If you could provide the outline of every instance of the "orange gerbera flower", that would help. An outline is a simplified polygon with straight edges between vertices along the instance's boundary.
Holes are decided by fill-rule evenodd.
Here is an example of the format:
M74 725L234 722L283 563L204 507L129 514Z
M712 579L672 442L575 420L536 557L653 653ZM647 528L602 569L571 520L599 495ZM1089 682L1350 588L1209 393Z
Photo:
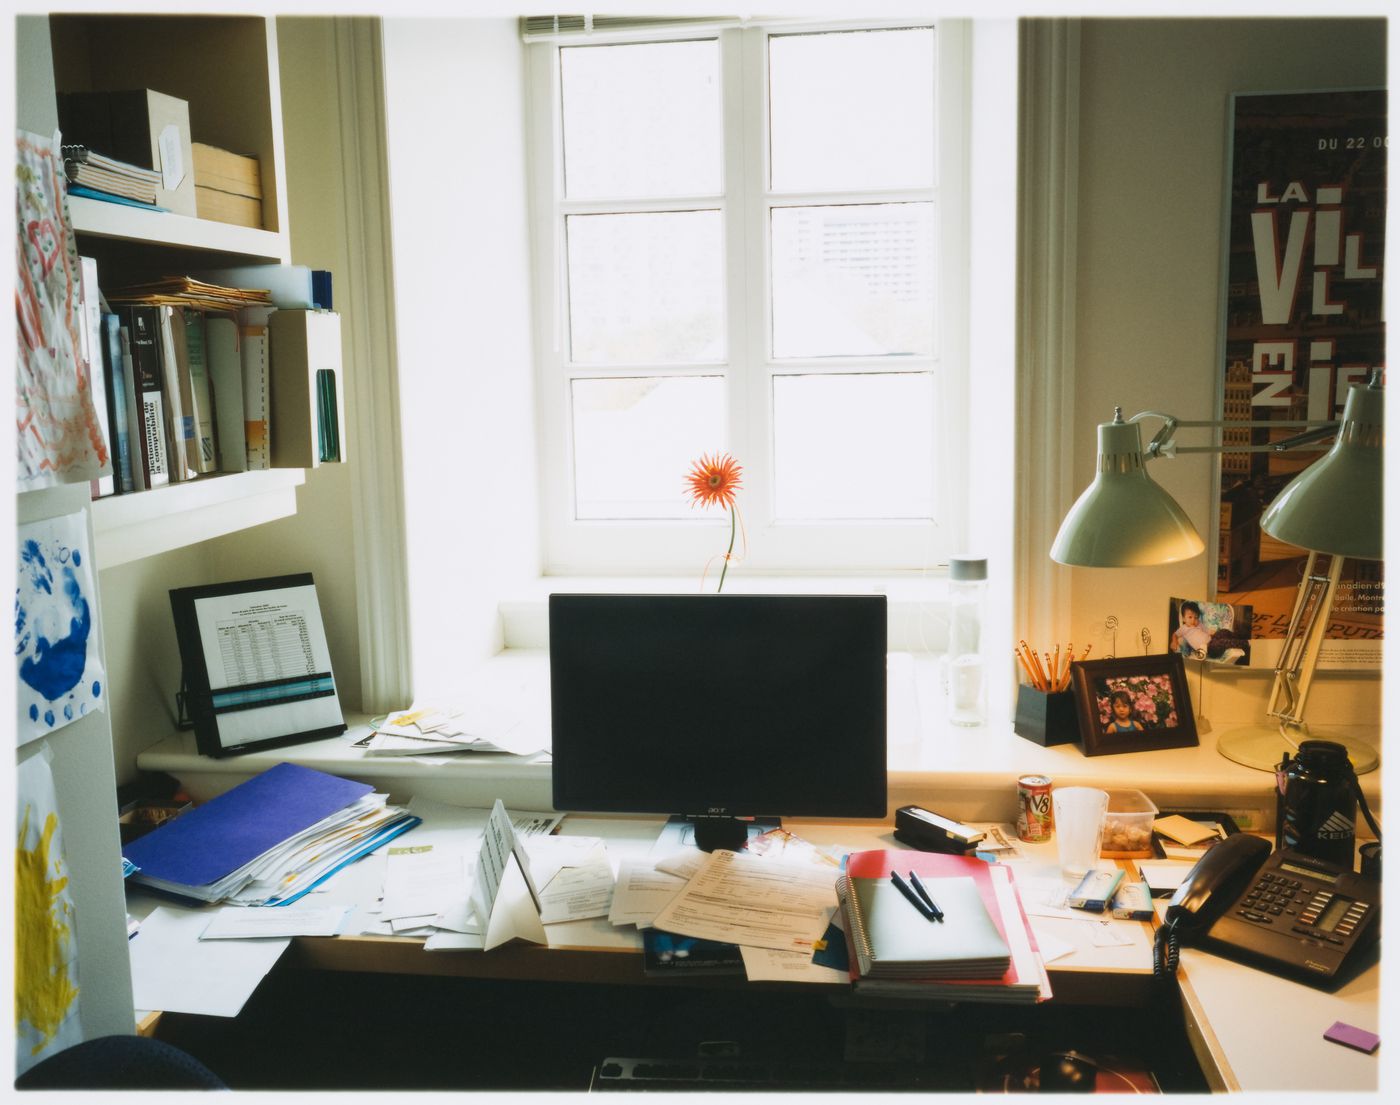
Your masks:
M741 486L742 468L728 453L720 455L704 455L694 463L686 477L692 497L692 505L710 506L717 504L732 509L735 504L735 493Z

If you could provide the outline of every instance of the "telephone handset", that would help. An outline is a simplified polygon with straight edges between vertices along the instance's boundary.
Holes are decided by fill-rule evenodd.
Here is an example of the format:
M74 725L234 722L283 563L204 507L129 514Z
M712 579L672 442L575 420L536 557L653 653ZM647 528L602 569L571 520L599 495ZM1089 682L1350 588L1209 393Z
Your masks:
M1340 972L1379 932L1380 885L1333 863L1287 850L1272 853L1267 840L1238 833L1211 847L1190 871L1169 902L1154 945L1154 972L1161 976L1176 970L1179 942L1192 944L1316 986L1330 987L1341 981Z

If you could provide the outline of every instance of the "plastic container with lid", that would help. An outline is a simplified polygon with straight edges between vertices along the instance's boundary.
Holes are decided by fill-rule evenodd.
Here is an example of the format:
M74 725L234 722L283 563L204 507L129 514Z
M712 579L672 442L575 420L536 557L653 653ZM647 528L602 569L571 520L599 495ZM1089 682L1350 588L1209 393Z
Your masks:
M1102 857L1115 859L1134 858L1149 858L1153 856L1152 840L1153 822L1159 812L1157 807L1142 791L1134 789L1108 789L1109 800L1103 819L1103 833L1100 853Z

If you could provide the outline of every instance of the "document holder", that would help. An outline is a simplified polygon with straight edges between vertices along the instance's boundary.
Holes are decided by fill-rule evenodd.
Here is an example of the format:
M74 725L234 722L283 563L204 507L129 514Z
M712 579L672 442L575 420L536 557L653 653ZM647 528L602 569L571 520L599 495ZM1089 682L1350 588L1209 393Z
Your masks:
M170 596L182 666L181 715L187 710L200 755L219 757L335 735L346 730L335 686L326 639L312 576L307 573L171 590Z
M268 320L270 340L270 427L272 467L314 468L325 462L345 461L344 406L340 316L330 311L292 309L273 311Z

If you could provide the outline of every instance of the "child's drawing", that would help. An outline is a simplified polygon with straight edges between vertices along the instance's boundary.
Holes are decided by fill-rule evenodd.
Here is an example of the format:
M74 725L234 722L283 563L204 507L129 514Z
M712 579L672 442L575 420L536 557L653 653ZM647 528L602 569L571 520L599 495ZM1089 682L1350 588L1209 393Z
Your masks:
M84 514L78 513L18 527L18 560L15 611L16 696L18 709L18 744L22 744L64 726L94 710L105 709L105 685L97 648L97 608L93 591Z

